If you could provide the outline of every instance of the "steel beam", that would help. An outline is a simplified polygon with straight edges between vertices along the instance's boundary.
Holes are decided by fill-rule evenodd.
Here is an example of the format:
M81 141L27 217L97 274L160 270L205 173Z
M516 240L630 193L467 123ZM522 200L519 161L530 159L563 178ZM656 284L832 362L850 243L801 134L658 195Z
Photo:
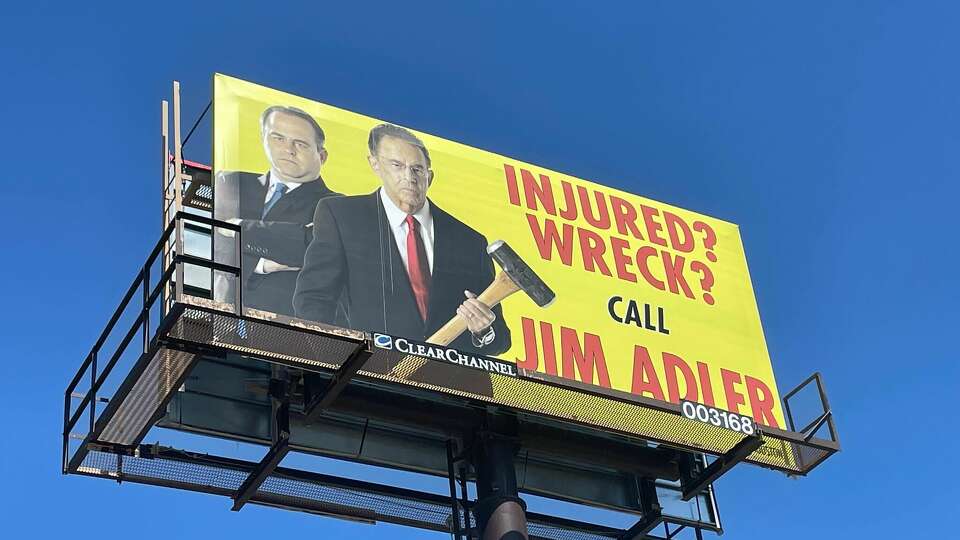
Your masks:
M305 419L303 424L310 425L316 422L320 416L337 398L346 387L357 372L372 355L368 344L365 340L359 344L334 374L324 390L317 395L312 397L310 402L304 408Z
M237 491L231 511L238 511L254 496L262 484L274 471L290 450L290 438L291 434L289 421L290 413L290 391L289 374L286 368L281 366L273 366L273 374L270 383L271 409L271 431L272 445L267 453L256 466Z
M655 480L648 478L640 479L638 487L643 516L638 522L619 536L619 540L633 540L645 538L652 530L660 525L664 520L662 512L662 508L659 502L656 490Z
M281 437L271 448L239 488L234 498L234 503L231 509L233 511L239 511L255 494L264 481L274 472L276 468L289 451L289 435L286 437Z
M754 435L747 435L732 448L708 466L687 485L683 487L682 501L688 501L695 497L724 474L742 461L748 456L763 445L763 438L758 430Z

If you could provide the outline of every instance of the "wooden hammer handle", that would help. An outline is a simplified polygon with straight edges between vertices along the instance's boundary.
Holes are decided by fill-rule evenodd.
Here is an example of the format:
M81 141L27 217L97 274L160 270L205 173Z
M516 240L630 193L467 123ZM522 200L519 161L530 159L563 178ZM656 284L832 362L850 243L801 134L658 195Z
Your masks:
M500 272L493 281L477 298L477 299L492 309L508 296L520 290L519 286L504 272ZM426 341L437 345L449 345L467 329L466 320L459 315L456 315Z
M506 273L501 272L494 280L477 298L491 309L508 296L521 289ZM457 314L426 341L429 343L444 346L452 342L467 329L466 320ZM405 379L409 379L414 373L426 364L429 360L408 355L392 368L388 375Z

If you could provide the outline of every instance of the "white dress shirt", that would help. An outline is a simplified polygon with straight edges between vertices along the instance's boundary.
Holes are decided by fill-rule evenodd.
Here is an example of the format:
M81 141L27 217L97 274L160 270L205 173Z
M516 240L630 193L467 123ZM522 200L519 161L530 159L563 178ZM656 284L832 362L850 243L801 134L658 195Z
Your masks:
M264 200L264 204L271 199L275 192L277 184L281 183L285 185L287 189L284 196L286 196L301 185L300 183L282 181L278 179L276 174L272 172L261 177L261 183L266 179L269 179L269 185ZM254 273L259 274L265 274L264 267L264 259L260 258L254 270Z
M408 214L397 207L381 188L379 193L390 228L395 238L399 253L405 267L409 271L406 245L408 228L406 221ZM431 275L433 274L434 256L433 250L434 242L434 224L430 210L430 203L427 199L423 206L413 216L419 222L421 237L423 241ZM492 324L483 335L472 335L472 340L475 347L481 348L493 342L496 335Z
M400 256L406 269L409 271L406 245L408 230L406 219L408 214L397 207L394 203L386 194L382 188L379 193L390 228L394 235ZM413 216L419 223L420 233L424 246L431 275L433 271L434 257L433 251L434 239L434 225L430 210L430 204L427 199L424 204Z

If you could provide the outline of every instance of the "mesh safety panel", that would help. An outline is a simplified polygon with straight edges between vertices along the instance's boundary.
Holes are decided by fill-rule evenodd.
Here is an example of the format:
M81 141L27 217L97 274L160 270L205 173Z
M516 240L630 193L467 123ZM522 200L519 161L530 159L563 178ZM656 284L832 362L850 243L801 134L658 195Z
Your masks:
M316 513L372 521L386 522L444 532L451 531L452 508L449 499L444 496L385 487L370 483L316 475L316 478L294 477L302 472L280 469L265 480L250 502ZM222 461L215 457L182 452L178 457L169 457L175 450L164 450L165 454L151 457L120 456L106 451L90 451L77 471L82 474L118 480L156 485L233 497L255 465L234 460ZM619 537L624 531L585 524L579 525L553 521L547 516L529 514L528 528L531 539L567 540L601 540ZM470 527L476 527L475 517L469 511ZM461 509L459 517L462 529L463 513Z
M740 433L682 417L677 405L642 398L624 392L596 387L544 374L519 369L519 378L472 369L442 361L402 354L392 350L373 348L371 356L357 375L416 387L458 397L505 406L512 409L585 425L686 449L720 455L732 449L743 437ZM355 339L291 324L278 324L249 319L241 321L232 314L187 307L168 335L184 340L223 347L267 359L275 359L307 369L337 369L357 346ZM765 430L764 444L747 458L748 462L796 474L804 474L835 451L828 441L804 442L780 430ZM412 358L419 358L413 370L408 369Z
M423 359L418 369L407 375L408 370L396 369L397 365L409 364L410 355L400 355L392 351L377 349L360 374L380 379L407 384L434 391L507 406L511 408L622 433L670 445L703 451L717 455L727 452L743 439L743 434L682 417L677 410L646 404L625 393L606 390L606 395L591 393L586 389L574 389L544 381L550 376L521 370L518 378L470 369L429 359ZM828 456L831 451L764 435L764 445L746 459L753 463L791 472L805 472L811 464ZM397 376L398 371L406 376Z
M291 478L279 470L265 480L250 502L272 505L324 514L330 514L366 520L388 522L440 531L450 531L451 504L440 496L418 497L416 493L387 492L386 488L378 490L376 485L358 482L337 483L337 480ZM90 451L77 471L83 474L229 496L234 496L254 464L246 464L242 467L235 464L206 463L195 461L185 452L183 458L150 457L118 456L110 452Z
M195 183L190 186L184 195L183 200L184 205L203 210L212 210L213 206L213 191L211 186L204 184Z
M241 320L232 315L187 308L171 328L167 336L182 340L227 348L242 353L302 364L309 368L337 369L359 344L348 340L325 336L291 327L252 320Z
M154 355L140 377L136 379L126 397L118 401L119 405L113 415L102 416L107 422L99 437L100 441L123 445L138 444L137 436L142 432L169 395L177 389L177 384L196 357L191 353L161 348Z
M547 523L541 523L532 518L527 522L528 532L531 538L555 540L607 540L613 538L618 538L623 531L618 531L607 534L575 530L571 530Z
M145 458L129 456L121 456L111 453L99 451L90 451L76 471L85 474L150 484L154 484L226 495L234 494L248 475L245 471L213 465L157 458Z
M256 500L264 502L274 502L290 507L303 507L336 514L354 515L362 518L406 524L445 531L449 530L452 511L450 504L404 498L360 489L326 485L302 480L274 476L267 479L258 491Z

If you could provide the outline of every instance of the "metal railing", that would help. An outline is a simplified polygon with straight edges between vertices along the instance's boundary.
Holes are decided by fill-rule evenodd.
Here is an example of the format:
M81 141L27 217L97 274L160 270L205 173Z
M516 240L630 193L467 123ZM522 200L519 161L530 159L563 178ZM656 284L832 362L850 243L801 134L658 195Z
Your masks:
M135 336L140 332L142 341L142 353L147 355L160 320L151 321L151 311L156 301L165 291L167 285L172 281L174 285L174 302L183 297L184 277L183 265L187 264L209 268L213 272L219 271L232 274L239 279L240 267L216 262L214 258L214 242L211 241L210 259L173 251L168 258L170 262L161 272L155 285L151 286L151 269L168 246L171 238L175 239L175 246L183 246L183 221L206 224L211 227L211 233L220 228L233 231L236 253L240 256L241 230L239 225L181 211L176 213L153 248L105 327L64 392L63 430L62 437L62 470L65 474L68 470L71 433L86 412L88 416L89 427L85 439L89 439L96 429L97 413L97 403L109 401L98 394ZM131 305L138 290L141 292L137 316L101 369L100 363L104 355L102 349ZM238 285L235 289L234 308L237 315L242 314L242 288ZM76 393L77 386L88 375L90 386L86 393ZM80 398L80 404L74 409L71 402L75 398ZM166 312L166 301L162 313Z
M832 442L838 442L838 437L832 411L827 398L820 373L816 372L785 395L782 399L790 431L801 434L805 442L810 442L823 425L827 424ZM795 397L806 387L815 381L822 410L820 414L801 429L797 431L789 400Z

